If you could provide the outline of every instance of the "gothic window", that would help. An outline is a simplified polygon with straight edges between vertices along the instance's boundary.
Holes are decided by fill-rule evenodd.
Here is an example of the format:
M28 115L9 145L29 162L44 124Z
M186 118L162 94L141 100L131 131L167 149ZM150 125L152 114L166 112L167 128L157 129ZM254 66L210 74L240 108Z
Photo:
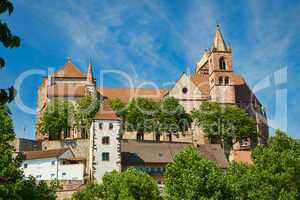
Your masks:
M219 60L219 67L221 70L225 70L226 69L226 65L224 57L221 57Z
M223 84L228 85L229 83L229 77L226 76L225 79L225 83Z
M221 75L219 78L219 85L223 85L223 77Z

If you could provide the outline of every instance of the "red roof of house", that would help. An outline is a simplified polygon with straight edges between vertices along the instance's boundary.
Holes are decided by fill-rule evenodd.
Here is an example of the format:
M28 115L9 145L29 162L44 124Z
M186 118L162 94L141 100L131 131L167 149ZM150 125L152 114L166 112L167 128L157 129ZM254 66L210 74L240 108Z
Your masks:
M61 68L56 72L52 75L55 77L80 77L85 78L86 76L86 74L81 72L73 63L69 62L67 63Z
M104 96L109 98L110 99L119 99L125 103L126 103L135 98L140 97L150 98L154 100L160 100L166 95L169 90L168 89L154 88L98 88L98 92Z
M113 110L110 106L108 101L107 100L105 101L101 104L99 111L96 114L94 118L94 119L109 120L117 120L119 119Z
M66 151L70 149L66 148L63 148L61 149L55 149L40 151L41 150L37 151L26 151L24 152L25 158L26 160L30 160L44 158L58 157L59 156L66 152Z
M83 84L64 84L60 83L62 84L57 84L50 86L47 87L47 96L54 97L79 97L86 96L86 86Z
M208 74L204 74L196 73L198 74L193 74L189 76L190 80L192 80L192 81L198 88L201 92L201 93L205 95L209 95L210 90L209 87L209 76Z

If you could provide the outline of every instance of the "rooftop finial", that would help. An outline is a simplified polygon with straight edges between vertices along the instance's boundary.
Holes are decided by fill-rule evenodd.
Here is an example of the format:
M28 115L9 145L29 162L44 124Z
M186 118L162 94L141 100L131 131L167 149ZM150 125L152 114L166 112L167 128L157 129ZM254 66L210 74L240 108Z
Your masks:
M67 63L71 63L71 57L69 55L67 58Z
M218 22L216 26L218 31L219 29L220 31L220 24Z

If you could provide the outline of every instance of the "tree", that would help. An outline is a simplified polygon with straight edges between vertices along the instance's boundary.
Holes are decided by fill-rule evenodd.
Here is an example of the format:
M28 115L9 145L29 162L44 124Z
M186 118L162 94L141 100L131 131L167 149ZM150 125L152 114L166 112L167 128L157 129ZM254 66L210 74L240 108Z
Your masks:
M19 47L20 43L20 39L19 37L12 34L11 31L6 23L1 20L0 21L0 41L6 49L7 48L12 48ZM11 87L7 89L0 89L0 104L3 104L8 103L12 101L16 93L15 88ZM11 15L14 9L13 3L8 0L0 0L0 14L8 13L8 15ZM0 69L4 67L5 63L4 59L0 57Z
M249 139L256 139L257 133L255 120L243 109L238 107L234 105L221 104L212 102L203 102L198 109L192 111L192 115L198 126L201 127L204 132L209 139L212 140L216 139L223 147L226 146L232 147L234 143Z
M137 135L138 139L144 139L144 133L147 132L154 132L156 128L157 128L159 124L158 119L158 110L159 106L157 102L153 101L152 99L142 98L138 98L133 100L128 104L126 113L126 129L129 131L136 131L138 136Z
M203 200L207 200L211 199L216 200L222 200L230 198L230 193L227 186L225 181L225 177L222 171L214 162L210 161L205 158L198 152L191 147L189 147L176 154L173 162L167 165L165 176L166 192L166 199L173 200L195 200L199 199Z
M75 107L74 120L75 126L78 130L83 131L86 136L87 136L92 123L93 118L98 111L100 106L100 102L96 97L88 96L87 96L79 98L76 102Z
M121 118L126 126L125 128L129 131L137 131L138 138L143 139L144 132L151 132L155 134L157 140L162 133L168 133L171 142L172 138L172 134L177 134L185 131L189 128L192 121L190 115L185 112L184 107L180 105L176 99L172 97L168 97L163 100L159 102L157 102L151 99L143 98L138 98L133 100L126 105L126 104L119 100L112 100L110 103L111 107L115 110L117 115Z
M160 107L159 118L160 128L159 132L164 132L168 133L170 137L169 138L171 142L172 138L172 134L177 134L180 132L184 133L183 132L187 131L190 126L192 122L192 119L190 115L186 113L184 107L181 105L179 103L174 97L167 97L160 102Z
M137 169L133 168L129 168L124 172L120 173L115 171L107 173L103 176L102 183L98 184L93 184L76 193L72 196L72 200L91 200L95 199L110 200L146 200L150 199L152 200L156 200L160 199L159 191L156 182L147 174ZM94 192L94 196L90 195Z
M30 178L25 180L23 173L20 169L20 166L23 159L23 155L19 154L15 156L13 154L13 148L10 144L15 137L11 117L11 113L6 105L0 105L0 176L2 180L0 184L0 199L11 200L25 200L30 199L35 200L44 199L55 200L55 190L56 186L54 185L48 186L45 182L36 183L34 178Z
M44 134L49 134L49 137L58 138L59 138L62 131L67 132L69 128L73 127L74 107L72 103L67 100L59 99L54 99L47 103L47 105L45 109L42 114L41 118L39 119L38 126L39 131Z
M252 159L254 163L253 165L246 165L234 163L229 168L227 177L228 183L232 189L233 194L237 200L240 199L259 200L283 200L287 199L292 200L300 199L300 146L299 141L289 138L286 133L279 130L277 130L274 136L269 139L267 146L257 146L252 153Z

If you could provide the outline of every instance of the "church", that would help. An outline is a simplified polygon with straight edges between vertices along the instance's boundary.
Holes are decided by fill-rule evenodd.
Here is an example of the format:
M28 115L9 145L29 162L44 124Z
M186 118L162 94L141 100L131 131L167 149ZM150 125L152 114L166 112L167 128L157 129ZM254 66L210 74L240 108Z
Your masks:
M54 138L49 135L36 131L36 140L41 141L43 150L59 148L73 148L74 155L87 159L86 170L90 177L101 178L105 171L114 169L119 170L125 169L131 161L135 165L149 171L158 172L163 172L165 160L170 162L173 154L168 153L178 151L187 145L191 145L207 154L219 153L223 150L210 143L201 129L194 124L186 133L173 136L171 141L170 135L163 134L158 138L152 133L144 134L142 143L136 132L124 131L119 139L121 123L115 112L111 109L108 103L109 99L119 99L125 103L137 97L150 98L157 101L167 97L175 97L188 113L197 108L205 101L236 105L245 109L249 114L255 118L258 135L257 144L265 144L268 137L268 128L266 112L263 106L247 84L243 77L235 73L232 56L232 50L225 41L218 25L211 47L204 52L200 60L196 64L193 74L182 73L180 77L171 88L109 88L105 87L97 88L96 80L93 76L93 66L89 63L86 74L79 70L69 58L65 65L53 74L43 78L42 83L38 90L37 113L37 122L48 102L55 98L66 98L71 101L88 95L97 97L101 102L101 106L94 118L89 134L71 129L58 137ZM247 153L248 158L252 145L250 140L235 145L232 159L238 159ZM136 154L145 159L144 165L148 159L150 166L137 165L131 154ZM144 150L154 148L162 151L154 155ZM215 159L217 163L226 168L225 160Z

